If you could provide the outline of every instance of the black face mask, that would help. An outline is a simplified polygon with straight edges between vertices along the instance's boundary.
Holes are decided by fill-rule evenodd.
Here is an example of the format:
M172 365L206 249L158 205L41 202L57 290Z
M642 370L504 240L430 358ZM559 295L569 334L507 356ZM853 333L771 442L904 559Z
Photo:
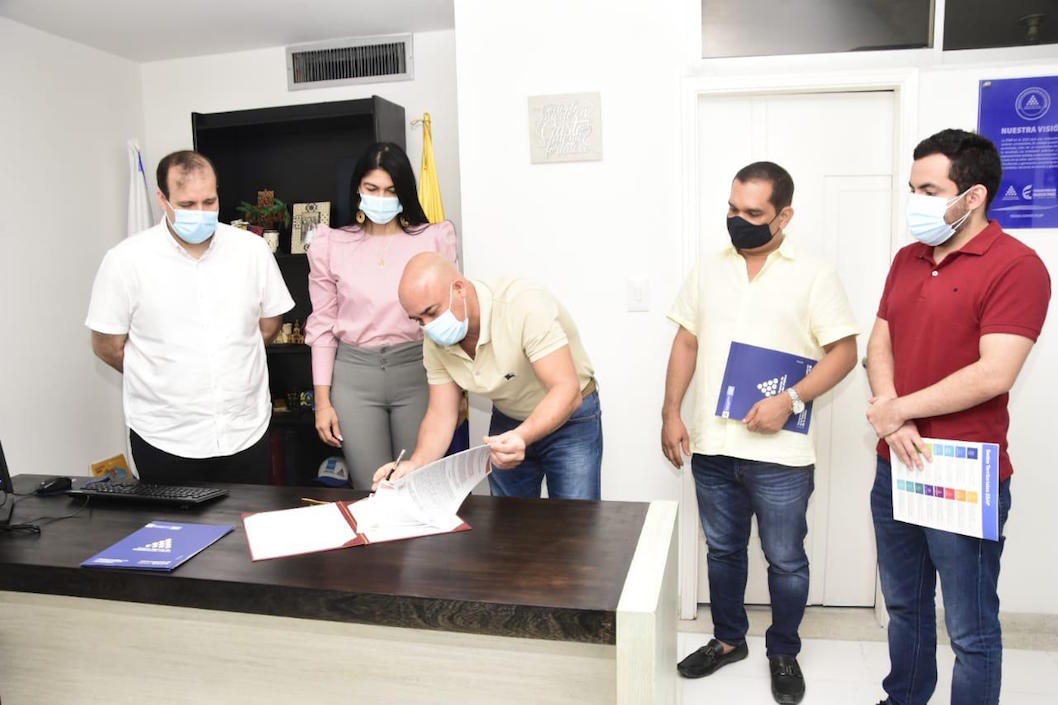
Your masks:
M752 224L740 216L727 217L727 227L733 246L739 250L760 248L770 242L773 237L770 226L774 219L765 224Z

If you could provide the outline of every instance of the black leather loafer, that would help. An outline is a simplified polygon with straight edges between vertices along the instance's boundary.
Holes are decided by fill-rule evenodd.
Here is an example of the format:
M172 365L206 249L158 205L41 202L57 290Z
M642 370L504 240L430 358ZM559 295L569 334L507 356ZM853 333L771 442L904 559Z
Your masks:
M711 639L707 645L700 648L686 657L678 663L677 668L680 675L687 678L701 678L709 675L725 665L744 659L748 656L748 646L744 640L731 651L725 654L723 650L723 645L716 639Z
M770 659L771 683L773 698L782 705L796 705L803 699L805 692L805 683L803 675L795 656L777 656Z

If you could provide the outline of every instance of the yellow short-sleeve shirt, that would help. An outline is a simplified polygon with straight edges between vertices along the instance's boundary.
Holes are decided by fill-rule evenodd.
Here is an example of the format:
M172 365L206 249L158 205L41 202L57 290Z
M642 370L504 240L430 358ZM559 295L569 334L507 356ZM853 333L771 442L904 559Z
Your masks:
M424 341L424 363L429 384L444 384L454 382L463 389L489 398L500 412L512 418L522 420L529 416L547 393L547 389L534 372L531 364L565 346L569 346L582 390L593 380L594 371L575 324L566 310L546 289L530 281L509 277L490 282L472 280L479 303L481 329L473 360L459 345L441 346L428 337Z
M798 252L787 236L751 283L748 277L745 260L733 247L702 256L686 280L668 316L699 339L694 382L696 403L690 435L692 452L795 466L814 464L813 423L807 435L783 430L774 435L748 432L740 419L723 419L715 414L730 344L735 341L819 360L824 354L823 347L860 331L835 268L821 260Z

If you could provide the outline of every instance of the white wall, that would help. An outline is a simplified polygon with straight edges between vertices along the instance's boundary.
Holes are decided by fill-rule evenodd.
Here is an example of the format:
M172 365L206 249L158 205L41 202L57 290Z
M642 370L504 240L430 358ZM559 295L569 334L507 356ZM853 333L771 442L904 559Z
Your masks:
M542 282L566 305L579 327L599 380L604 430L603 498L624 500L679 499L679 478L668 468L659 451L660 413L665 362L674 331L663 316L681 273L678 180L680 163L677 23L665 3L603 3L542 0L527 5L456 0L457 71L465 262L469 276L487 278L510 272ZM539 165L529 163L527 97L531 95L599 91L602 103L603 161ZM650 313L627 313L625 277L647 275L653 287Z
M950 65L930 50L843 56L701 61L695 24L700 3L604 3L593 0L543 0L521 7L470 0L456 0L457 71L465 257L467 273L478 278L514 272L546 283L569 308L579 326L600 379L605 441L603 498L613 500L680 499L680 483L660 454L659 439L664 373L674 328L664 317L687 267L681 156L692 148L680 122L683 78L699 75L726 77L767 73L827 72L902 67L919 68L919 91L913 96L916 140L945 127L976 128L977 79L1058 73L1047 47L974 53L980 62L968 65L964 53ZM1058 492L1058 475L1050 470L1045 442L1053 425L1048 380L1058 358L1058 307L1052 306L1051 318L1013 394L1011 448L1017 470L1001 587L1004 611L1058 613L1046 575L1058 559L1050 497ZM597 91L602 94L603 161L535 166L529 163L527 100L529 95ZM652 304L649 314L626 312L625 278L640 274L648 277ZM1037 249L1058 281L1058 232L1014 233Z
M341 87L288 91L284 47L155 62L143 64L143 105L146 135L145 161L152 176L159 159L175 150L192 148L191 112L214 112L355 99L377 95L404 107L408 123L426 112L431 112L435 155L447 218L460 225L460 199L454 64L455 59L454 30L414 34L414 80L384 83L372 83ZM407 126L407 151L417 175L421 164L422 128Z
M4 339L0 349L4 401L0 406L0 434L12 473L89 474L89 463L124 451L120 376L91 355L89 332L83 325L93 277L105 251L125 236L128 177L125 141L143 133L139 65L0 17L0 101L0 153L4 158L0 176L0 299L3 303Z

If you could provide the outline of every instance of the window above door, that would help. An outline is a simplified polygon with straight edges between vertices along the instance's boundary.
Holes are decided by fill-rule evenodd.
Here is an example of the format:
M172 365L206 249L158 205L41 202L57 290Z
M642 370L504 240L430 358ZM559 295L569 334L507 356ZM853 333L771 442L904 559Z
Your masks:
M701 56L706 59L741 57L888 51L942 47L943 51L1058 43L1058 4L1053 0L857 0L801 0L782 2L771 0L701 0Z

